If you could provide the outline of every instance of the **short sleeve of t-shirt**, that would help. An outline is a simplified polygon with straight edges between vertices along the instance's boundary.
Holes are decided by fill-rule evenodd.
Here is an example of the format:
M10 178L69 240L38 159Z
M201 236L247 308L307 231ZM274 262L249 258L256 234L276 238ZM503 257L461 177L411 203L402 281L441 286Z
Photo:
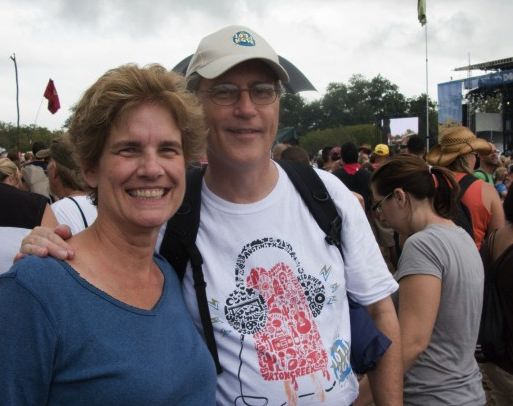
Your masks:
M398 287L387 267L366 216L363 208L355 197L340 180L333 175L324 171L318 170L317 172L323 181L331 196L342 219L341 241L344 254L344 267L347 290L354 299L364 305L369 305L390 296Z
M413 235L407 239L404 245L401 257L399 259L397 271L394 278L398 281L405 276L419 274L428 275L432 275L442 280L444 266L439 258L441 253L439 248L440 242L434 235L428 232L420 232Z

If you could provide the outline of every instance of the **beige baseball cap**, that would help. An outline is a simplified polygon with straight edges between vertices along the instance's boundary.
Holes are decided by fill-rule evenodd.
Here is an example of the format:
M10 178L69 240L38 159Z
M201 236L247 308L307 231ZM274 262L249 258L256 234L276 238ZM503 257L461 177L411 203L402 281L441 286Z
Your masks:
M193 73L197 73L202 77L208 79L213 79L221 75L233 67L243 62L254 59L261 60L269 65L277 75L280 80L285 83L289 81L289 77L285 69L280 65L278 56L272 47L257 33L248 27L235 25L226 27L207 36L201 40L195 53L192 57L186 73L186 78L189 78Z

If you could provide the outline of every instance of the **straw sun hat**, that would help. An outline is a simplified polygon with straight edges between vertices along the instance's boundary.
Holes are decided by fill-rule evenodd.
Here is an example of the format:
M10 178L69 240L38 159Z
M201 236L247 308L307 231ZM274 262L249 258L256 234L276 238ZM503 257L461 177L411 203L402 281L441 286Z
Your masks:
M490 153L492 149L491 144L482 138L477 138L467 127L452 127L444 130L439 137L439 144L432 148L427 155L426 158L429 164L445 167L451 164L457 157L468 154L472 152L476 152L486 154Z

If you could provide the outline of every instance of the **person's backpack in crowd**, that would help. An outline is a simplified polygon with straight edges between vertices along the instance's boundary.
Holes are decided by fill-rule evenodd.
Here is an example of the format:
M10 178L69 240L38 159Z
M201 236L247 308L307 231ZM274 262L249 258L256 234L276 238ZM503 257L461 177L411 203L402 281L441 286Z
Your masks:
M203 276L202 267L203 259L195 243L200 221L201 191L204 168L191 168L187 174L186 194L182 205L172 218L168 221L165 234L161 245L160 252L173 266L181 281L186 271L187 263L191 261L192 273L200 317L206 342L216 364L217 372L221 374L222 370L219 360L206 294L206 283ZM306 165L288 161L279 161L280 166L284 169L321 229L326 233L325 239L331 245L335 245L343 257L340 239L341 227L342 222L324 184L312 167ZM390 340L377 329L366 308L355 302L348 295L350 314L351 336L351 366L356 373L364 373L374 368L377 362L391 344Z
M466 205L462 202L461 198L465 193L470 186L478 179L471 174L465 174L459 181L460 191L459 196L457 202L456 212L456 216L453 221L459 226L466 230L469 235L474 238L472 218L469 210Z
M483 306L478 341L478 351L477 356L485 361L493 362L509 372L513 374L513 326L510 326L506 317L506 312L511 313L511 309L505 308L497 288L497 271L502 267L510 267L511 261L513 261L513 247L509 247L496 261L493 261L492 255L496 231L493 231L481 248L481 254L485 268L485 278L483 298Z

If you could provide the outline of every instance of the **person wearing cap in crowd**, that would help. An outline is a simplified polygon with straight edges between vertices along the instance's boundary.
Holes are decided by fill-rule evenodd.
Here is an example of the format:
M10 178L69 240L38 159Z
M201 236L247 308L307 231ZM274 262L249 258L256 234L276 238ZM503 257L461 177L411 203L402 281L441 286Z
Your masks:
M476 137L468 128L461 126L447 128L442 131L439 137L439 143L428 152L426 159L429 164L445 167L452 171L457 181L461 180L466 173L471 175L479 153L486 155L491 153L492 147L486 140ZM494 230L503 226L505 221L505 217L499 196L493 186L479 179L470 185L462 197L461 200L469 210L472 222L474 240L478 248L487 234Z
M496 146L492 143L490 143L491 151L488 153L478 153L479 157L479 165L478 169L474 170L473 173L474 176L492 185L495 185L494 178L494 172L501 164L499 159L499 155Z
M47 155L49 159L47 170L51 193L57 200L51 206L59 224L65 224L69 226L73 235L74 235L86 228L93 223L97 215L96 207L87 195L86 190L86 186L78 163L75 156L74 147L68 135L62 135L52 141L49 149L45 150L44 155Z
M389 147L385 144L377 144L374 149L371 157L371 161L373 170L375 170L385 163L389 158L390 154L390 152Z
M372 151L371 145L367 143L363 143L359 145L358 151L359 155L363 153L367 155L370 155Z
M271 160L270 153L278 128L281 83L289 80L287 72L280 64L277 54L265 40L252 29L242 26L228 26L202 39L187 68L188 87L200 97L209 129L207 154L208 160L201 191L201 217L196 244L203 258L203 272L220 362L224 370L218 377L217 404L259 403L296 405L302 403L332 405L350 405L358 396L358 382L349 362L351 339L347 293L367 307L377 326L393 342L369 375L376 405L402 405L402 368L398 320L390 296L398 287L384 262L364 213L355 197L336 177L325 171L318 171L332 198L342 219L341 237L344 262L337 248L326 243L325 236L282 168ZM184 297L197 324L201 327L192 275L189 263L183 282ZM306 286L326 292L315 297L317 305L315 315L309 308L307 295L298 280ZM71 252L65 242L47 241L46 250L61 256ZM247 294L259 293L258 302L246 303ZM24 252L31 252L33 240L27 239ZM262 323L259 330L253 330L253 321Z
M30 191L45 196L50 201L51 201L48 177L46 174L47 163L45 159L47 155L47 149L46 145L40 142L34 142L32 146L32 152L34 156L34 160L30 161L27 165L23 166L21 170L22 174L22 179Z
M300 395L313 393L327 404L348 404L354 401L356 385L353 374L343 376L339 361L327 360L337 343L346 342L344 320L347 315L345 292L336 291L342 306L337 313L305 320L310 333L303 335L303 344L298 348L291 342L280 350L272 342L289 336L284 334L291 317L289 300L302 302L304 295L289 284L287 293L281 291L275 271L295 268L281 247L283 243L294 250L303 267L313 279L319 277L314 271L319 256L336 254L329 266L341 271L340 254L327 248L308 210L292 209L304 204L284 172L269 159L269 151L276 134L279 109L279 81L288 81L287 71L280 65L276 54L266 41L249 28L232 25L202 39L187 71L190 88L202 96L207 122L210 126L207 168L202 196L201 224L196 242L203 256L208 296L225 303L236 285L247 286L259 290L263 296L282 302L281 316L262 333L244 335L244 343L240 341L240 331L229 329L225 314L212 314L220 317L221 325L214 325L221 363L226 369L218 378L218 404L234 403L239 396L267 398L270 404L297 403ZM374 315L382 314L377 323L395 343L399 344L397 320L389 296L396 287L387 271L362 210L349 191L340 187L339 181L326 172L319 172L344 219L342 240L344 248L346 278L337 271L341 280L356 298L366 302ZM374 374L380 376L375 388L376 402L399 402L401 383L396 381L401 369L396 347L388 350ZM233 270L237 256L253 254L245 259L244 275L235 275L235 284L227 282L234 279ZM185 295L193 305L195 299L192 279L187 272L184 282ZM369 302L364 299L362 289L353 284L357 275L364 277L358 282L365 284L367 293L375 297ZM317 354L310 362L305 352L305 345ZM300 229L286 227L292 223L301 225ZM297 250L299 246L309 246L308 250ZM219 255L219 247L224 247L224 255ZM241 355L244 360L241 371L239 365ZM334 369L329 367L334 362L339 366ZM309 380L298 380L309 374ZM328 392L335 379L337 384ZM377 313L373 307L382 308ZM299 365L309 365L304 370ZM266 244L259 243L264 237ZM372 288L367 284L373 280Z

